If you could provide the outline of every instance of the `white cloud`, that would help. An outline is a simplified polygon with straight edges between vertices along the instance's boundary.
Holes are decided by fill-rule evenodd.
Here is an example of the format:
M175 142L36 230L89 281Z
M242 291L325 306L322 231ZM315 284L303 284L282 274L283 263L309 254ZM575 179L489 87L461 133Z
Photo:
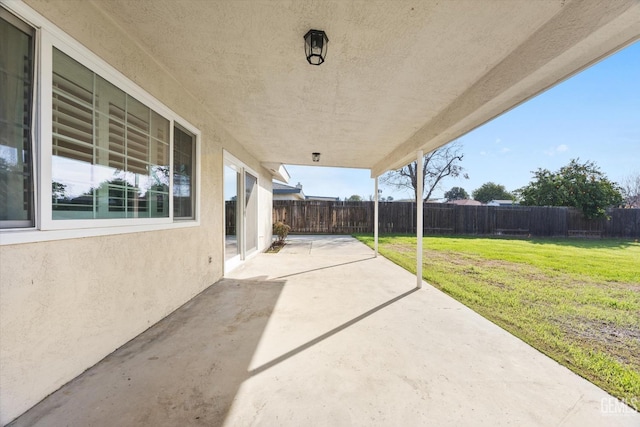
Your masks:
M496 144L500 144L502 142L500 138L497 138L495 142Z
M507 147L503 147L500 152L503 153L507 153L513 150L511 150L511 149Z
M481 151L480 154L482 156L486 156L487 154L487 152L485 151Z
M561 144L559 145L546 150L544 150L544 155L545 154L552 157L556 154L565 152L569 151L569 146L565 144Z

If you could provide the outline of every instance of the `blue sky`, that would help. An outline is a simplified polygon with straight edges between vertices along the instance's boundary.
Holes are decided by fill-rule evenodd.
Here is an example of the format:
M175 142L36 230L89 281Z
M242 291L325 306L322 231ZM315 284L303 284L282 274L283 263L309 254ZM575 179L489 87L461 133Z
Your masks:
M565 165L573 158L594 161L611 180L618 182L634 172L640 172L640 41L632 45L555 87L460 138L465 156L462 164L469 175L469 179L448 179L444 181L441 190L435 192L433 197L442 197L445 191L454 186L464 187L469 194L484 183L490 181L504 185L510 192L529 183L532 177L531 171L541 168L556 170ZM345 197L355 194L367 198L374 193L374 183L368 170L297 166L286 165L291 177L290 184L302 183L306 195ZM411 197L408 192L400 192L381 186L383 197L392 196L396 199Z

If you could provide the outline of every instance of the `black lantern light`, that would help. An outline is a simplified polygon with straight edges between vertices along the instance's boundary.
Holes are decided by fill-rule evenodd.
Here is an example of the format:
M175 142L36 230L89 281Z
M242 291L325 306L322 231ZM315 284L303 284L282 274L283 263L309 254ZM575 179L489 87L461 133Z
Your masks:
M312 161L315 162L319 162L320 160L320 153L318 152L313 152L312 155Z
M304 37L305 43L305 52L307 60L311 65L321 65L325 60L327 49L328 39L325 32L320 30L312 30L314 29L308 31Z

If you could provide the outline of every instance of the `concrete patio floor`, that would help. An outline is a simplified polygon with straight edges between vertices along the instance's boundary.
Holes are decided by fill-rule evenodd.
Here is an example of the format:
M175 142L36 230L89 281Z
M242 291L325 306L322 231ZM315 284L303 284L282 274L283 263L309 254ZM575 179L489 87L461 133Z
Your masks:
M478 426L640 426L640 415L622 407L612 397L431 286L415 290L415 277L350 237L323 236L293 237L279 254L259 254L155 326L128 343L14 421L13 426L174 426L178 425L235 426L373 426Z

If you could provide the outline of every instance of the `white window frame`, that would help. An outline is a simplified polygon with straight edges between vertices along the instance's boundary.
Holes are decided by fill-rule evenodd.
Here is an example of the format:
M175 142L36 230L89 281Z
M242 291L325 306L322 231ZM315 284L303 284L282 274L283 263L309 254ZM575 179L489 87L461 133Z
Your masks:
M187 217L178 217L174 218L174 222L186 222L198 220L200 209L200 189L201 185L200 178L200 141L201 135L199 130L190 125L186 125L181 121L175 120L170 128L171 138L173 139L174 130L176 126L190 133L194 136L194 145L195 143L194 154L195 158L194 161L195 165L194 172L194 188L191 188L192 193L196 198L193 204L193 218ZM170 214L173 217L173 193L172 189L173 185L173 175L171 178L171 206L172 210ZM173 166L173 149L174 151L173 143L170 144L171 151L170 158Z
M39 88L38 78L39 62L39 53L40 49L39 42L39 33L38 29L13 11L0 0L0 3L4 4L6 10L16 18L33 29L33 69L32 106L31 113L32 117L31 136L31 159L32 163L31 168L32 173L33 197L32 217L27 220L33 224L28 226L2 229L0 231L5 230L9 231L32 230L37 228L40 202L38 192L39 184L38 180L39 174L39 160L36 140L40 122L39 112L39 96L38 92ZM0 247L3 243L2 235L0 233ZM4 223L13 222L10 220Z
M28 6L21 2L2 2L2 6L35 29L35 84L34 93L35 99L33 151L36 157L34 164L35 220L35 227L28 228L0 229L0 245L4 245L74 238L200 226L201 152L201 131L178 115L124 75ZM52 82L53 74L52 53L54 47L67 55L169 120L170 124L169 140L170 150L169 216L164 218L130 218L106 219L54 220L52 216L51 190L52 174ZM195 135L195 210L193 219L173 219L173 129L177 125Z

